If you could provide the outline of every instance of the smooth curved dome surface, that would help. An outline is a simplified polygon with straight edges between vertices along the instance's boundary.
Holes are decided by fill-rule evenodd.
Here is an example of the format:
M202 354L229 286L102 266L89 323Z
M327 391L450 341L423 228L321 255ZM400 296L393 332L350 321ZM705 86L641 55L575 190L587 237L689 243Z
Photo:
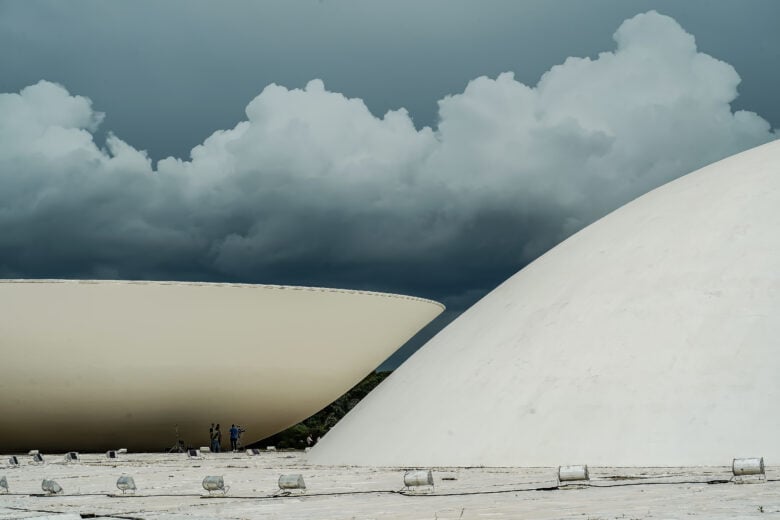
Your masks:
M780 463L780 167L780 140L703 168L640 197L569 238L502 284L431 340L346 416L311 453L311 462L366 465L453 466L550 466L572 464L645 466L726 465L735 457L761 456Z
M299 287L169 282L0 280L0 449L7 452L21 450L99 450L123 447L138 450L159 450L174 444L176 425L183 441L194 446L207 445L210 422L222 423L223 445L229 441L227 431L233 422L246 428L244 443L261 439L309 416L344 393L444 309L430 300L380 293Z

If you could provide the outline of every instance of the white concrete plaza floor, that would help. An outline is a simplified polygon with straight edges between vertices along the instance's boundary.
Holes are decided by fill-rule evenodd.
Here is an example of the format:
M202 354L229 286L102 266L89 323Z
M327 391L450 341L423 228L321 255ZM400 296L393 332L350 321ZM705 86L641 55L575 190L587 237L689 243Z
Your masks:
M0 519L19 519L55 515L63 520L72 518L179 519L400 519L601 519L679 519L686 518L727 519L780 517L780 473L780 468L767 468L768 482L758 484L706 483L730 479L730 467L662 468L591 468L591 487L568 489L534 490L556 487L555 468L434 468L435 492L411 495L397 493L403 486L403 470L388 468L328 467L308 465L302 452L265 452L256 457L233 453L207 454L200 460L191 460L182 454L127 454L110 461L102 454L82 454L80 463L65 464L62 455L47 455L45 465L31 465L29 456L20 456L20 468L0 470L9 482L10 494L0 493ZM278 475L286 473L302 473L308 489L304 495L276 497ZM226 497L205 498L201 482L206 475L222 475L229 490ZM136 494L123 497L114 484L123 472L133 477L138 488ZM56 480L63 488L63 495L42 496L41 482L44 478ZM2 456L0 469L9 457Z

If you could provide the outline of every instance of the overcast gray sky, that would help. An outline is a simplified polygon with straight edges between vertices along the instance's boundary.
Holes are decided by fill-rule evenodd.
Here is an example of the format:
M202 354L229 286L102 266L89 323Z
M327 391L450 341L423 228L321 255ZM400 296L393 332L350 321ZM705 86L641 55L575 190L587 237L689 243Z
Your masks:
M347 286L407 293L438 299L450 307L449 320L484 293L567 235L647 190L712 161L777 137L780 83L780 3L772 0L700 1L341 1L18 1L0 0L0 93L0 152L0 277L103 277L195 279ZM410 345L389 367L415 347Z

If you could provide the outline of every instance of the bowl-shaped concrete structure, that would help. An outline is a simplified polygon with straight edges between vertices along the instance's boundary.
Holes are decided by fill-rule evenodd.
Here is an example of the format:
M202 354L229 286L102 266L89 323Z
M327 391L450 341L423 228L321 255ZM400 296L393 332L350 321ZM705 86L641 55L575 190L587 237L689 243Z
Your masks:
M222 423L223 445L229 443L227 431L232 423L245 427L244 443L263 438L293 424L324 407L345 392L442 311L443 306L428 300L382 293L298 287L173 282L0 280L0 452L27 450L101 450L123 447L136 450L161 450L176 443L176 426L183 441L194 446L207 445L210 422Z
M357 406L314 448L309 459L316 463L405 466L554 466L572 464L643 466L727 465L735 457L763 457L780 463L780 188L780 141L775 141L703 168L644 195L570 237L499 286L421 348Z

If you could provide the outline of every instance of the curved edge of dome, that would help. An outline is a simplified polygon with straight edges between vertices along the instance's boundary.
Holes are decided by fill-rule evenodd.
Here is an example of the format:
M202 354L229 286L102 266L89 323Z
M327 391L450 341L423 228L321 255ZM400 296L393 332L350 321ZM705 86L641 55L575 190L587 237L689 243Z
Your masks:
M208 287L222 287L229 288L304 291L347 294L355 294L385 298L392 298L413 301L430 304L439 307L442 311L447 308L441 303L430 299L402 294L352 289L344 289L309 286L300 286L265 284L234 283L216 282L170 281L138 280L67 279L66 279L0 279L0 284L60 284L111 285L115 284L142 285Z

